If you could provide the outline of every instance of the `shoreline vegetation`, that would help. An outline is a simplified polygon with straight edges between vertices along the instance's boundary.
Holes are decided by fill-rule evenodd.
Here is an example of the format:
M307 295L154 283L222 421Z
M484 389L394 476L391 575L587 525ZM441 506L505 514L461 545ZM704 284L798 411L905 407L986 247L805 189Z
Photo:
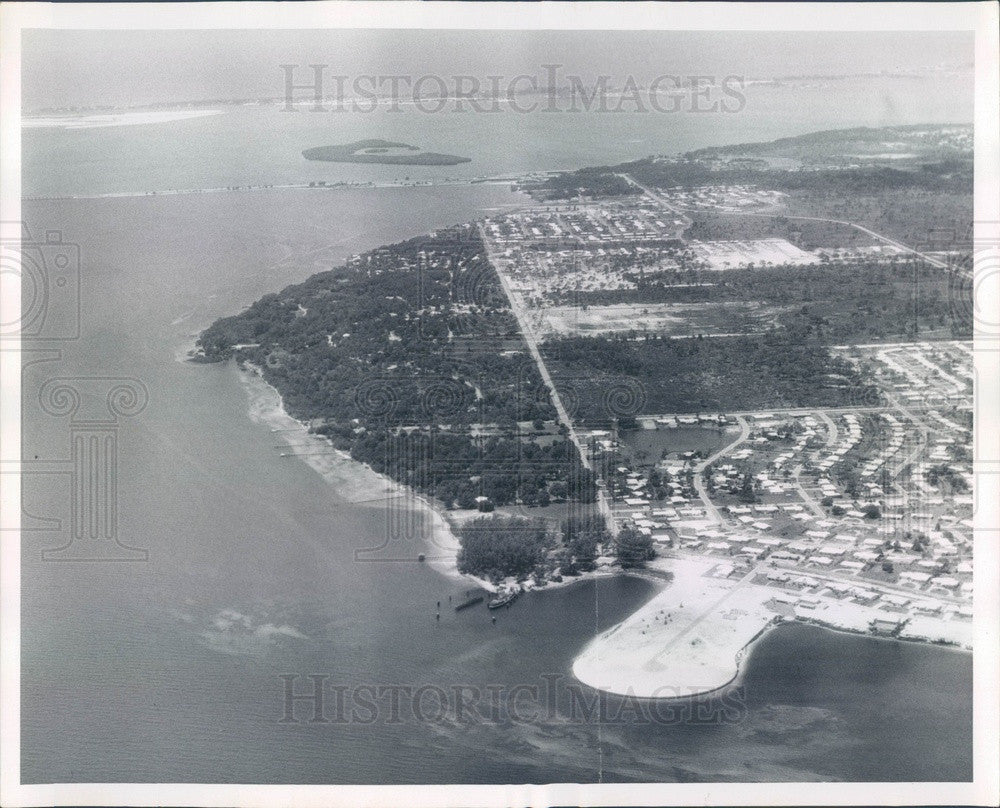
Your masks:
M387 506L392 501L421 512L430 519L430 530L419 531L424 540L420 547L404 549L416 560L419 554L425 555L428 564L446 576L474 583L492 593L496 587L489 581L471 574L458 572L456 560L460 543L454 532L455 523L439 504L378 472L369 465L355 460L346 452L335 447L330 439L317 434L309 424L287 413L281 392L266 380L260 368L250 363L236 363L236 367L247 395L251 419L265 424L291 448L304 438L314 442L316 448L329 450L324 454L293 452L282 453L282 457L294 457L303 461L335 487L338 494L348 500L375 505L373 491L380 491ZM187 361L198 361L189 354Z
M439 503L405 488L341 451L336 451L351 477L363 476L358 494L370 500L373 480L386 487L386 496L406 496L432 520L432 530L422 532L428 564L445 576L472 583L489 593L516 587L519 592L555 589L611 575L637 575L653 582L660 590L629 618L591 640L573 659L572 674L584 684L608 693L639 698L670 699L702 698L722 693L739 684L755 645L774 628L796 622L867 638L931 644L961 652L971 652L971 622L966 635L948 634L949 624L942 622L937 636L931 631L909 636L888 636L872 632L864 621L885 615L877 609L857 606L855 615L781 615L766 606L774 593L761 586L742 587L750 592L741 596L734 581L704 579L718 560L659 557L642 567L628 569L606 563L548 582L543 589L530 579L521 584L495 581L461 570L461 532L469 523L485 518L479 511L446 511ZM265 380L259 368L237 366L250 403L251 417L273 427L292 445L289 422L303 429L295 441L306 435L331 448L333 444L310 430L309 425L286 413L280 392ZM333 474L313 455L298 455L342 493L346 479L340 474ZM696 622L730 630L687 634ZM719 594L730 588L737 592L724 610L719 603ZM675 651L661 659L662 649Z
M241 314L218 321L200 335L196 358L208 361L233 357L261 368L264 378L281 392L289 412L356 459L438 501L448 510L488 510L518 503L529 506L564 501L592 504L596 496L595 476L582 463L567 435L555 426L555 411L474 227L463 225L351 258L347 264L261 299Z
M967 636L946 635L950 624L941 623L942 633L905 636L885 636L872 631L864 620L885 616L879 610L858 606L861 617L784 615L768 610L765 604L775 594L760 586L751 587L749 600L735 599L730 610L722 610L717 596L733 581L712 581L706 587L704 576L718 561L710 559L688 559L670 556L653 559L643 566L630 569L612 565L607 557L600 564L545 583L544 588L557 589L596 578L617 575L637 575L653 582L660 590L629 618L592 639L576 656L572 664L573 677L597 690L637 698L672 699L705 698L737 686L755 645L772 629L796 622L863 637L934 645L971 653L971 624L965 624ZM485 518L479 510L449 511L433 500L403 486L333 446L330 440L313 432L309 424L288 414L281 394L251 362L236 365L247 393L251 419L267 424L290 445L305 436L332 450L341 463L323 463L321 456L291 453L307 464L350 499L349 479L359 488L357 497L370 500L373 481L388 497L405 496L432 520L431 530L422 532L428 564L445 576L470 582L490 593L515 586L520 591L542 590L535 580L498 582L460 569L461 533L470 522ZM730 628L720 633L686 634L695 621ZM187 361L199 362L196 351L187 351ZM301 435L289 432L289 423L302 430ZM662 662L663 650L675 650ZM687 637L687 648L679 641Z
M236 362L235 366L248 397L249 418L266 425L292 449L304 438L327 452L286 452L280 456L299 458L337 489L338 494L348 500L374 505L373 490L380 490L387 508L392 500L395 508L400 502L430 518L430 529L419 531L424 540L419 548L405 548L415 562L422 555L427 564L446 576L471 583L492 594L503 588L527 591L547 586L553 589L594 578L618 574L629 570L612 569L608 559L602 559L602 563L579 567L565 577L559 576L557 580L521 579L484 576L469 568L462 569L462 545L460 537L471 522L490 518L477 509L449 511L432 498L425 496L377 471L368 464L354 459L348 452L336 448L330 439L315 432L308 423L289 414L280 391L267 381L261 369L250 362ZM189 349L182 360L197 364L217 364L220 360L208 361ZM509 517L511 522L530 522L527 518ZM637 568L631 574L642 574Z
M433 152L424 152L417 147L408 144L377 139L367 139L344 144L315 147L304 150L301 154L306 160L345 163L359 163L393 165L434 166L450 166L471 162L471 158Z
M631 617L593 639L575 658L572 671L579 680L599 690L638 697L690 697L718 691L737 682L755 642L777 624L800 622L855 634L971 648L972 623L925 617L900 622L890 636L880 632L887 612L820 592L808 606L778 597L778 590L755 581L755 568L740 578L719 558L690 556L674 548L656 558L650 537L627 527L614 537L596 516L597 478L569 440L476 225L466 223L372 251L258 301L239 315L218 320L200 335L192 361L236 361L244 374L256 377L277 396L279 410L353 469L364 468L393 496L408 497L435 520L426 540L444 555L428 560L447 573L470 577L488 591L530 590L610 574L641 574L664 587ZM659 379L662 386L641 399L656 412L718 411L850 404L868 389L862 375L830 353L829 345L859 337L868 321L896 314L885 305L860 305L834 322L809 308L844 268L830 266L808 273L796 267L749 268L737 281L768 279L787 296L784 273L802 274L806 284L788 317L759 332L678 343L597 337L561 339L541 349L559 378L577 378L576 420L591 429L616 431L647 411L607 415L605 397L615 381ZM762 156L692 153L687 163L650 158L623 167L655 187L723 181L730 172L747 181L767 181L811 206L853 193L851 166L811 165L804 171L779 171ZM965 195L971 176L964 161L947 152L927 152L918 172L867 166L859 172L864 180L877 179L887 199L899 189L944 193L948 204ZM407 144L373 140L303 151L306 159L410 165L417 159L465 162L469 159L423 152ZM559 201L634 193L610 167L554 175L528 189L538 197ZM509 512L565 503L566 517L560 525ZM760 371L778 381L778 391L750 383ZM877 290L893 302L898 292L892 275ZM744 384L718 386L745 365ZM684 289L711 285L716 296L730 293L722 283L682 285ZM685 400L675 400L679 380L684 382Z
M741 588L732 581L711 580L706 587L704 575L719 561L668 556L653 559L641 567L625 568L603 557L601 564L545 583L544 588L556 589L597 578L618 575L637 575L653 582L660 590L630 617L591 640L572 661L573 677L599 691L636 698L683 699L711 697L738 685L754 647L772 629L797 622L829 630L874 639L929 644L971 654L972 624L960 624L967 629L965 636L953 633L956 625L934 620L942 631L893 637L873 632L865 621L885 616L878 609L856 606L853 616L779 614L766 606L774 593L761 586L741 587L749 591L749 597L736 595L728 610L721 609L718 596L729 586L734 590ZM281 394L252 363L236 364L240 378L247 392L251 419L267 424L290 445L305 436L332 450L341 463L325 464L319 456L293 453L343 493L351 479L358 488L359 498L371 499L372 483L383 486L386 497L406 496L433 521L431 530L422 532L428 564L445 576L472 583L489 593L515 588L518 592L543 590L533 578L520 582L491 580L461 569L461 532L469 524L485 517L479 510L449 511L433 500L403 486L333 446L332 442L312 431L309 424L288 414ZM730 630L688 634L696 622ZM195 351L187 351L187 361L198 362ZM303 431L297 435L289 431L290 423Z

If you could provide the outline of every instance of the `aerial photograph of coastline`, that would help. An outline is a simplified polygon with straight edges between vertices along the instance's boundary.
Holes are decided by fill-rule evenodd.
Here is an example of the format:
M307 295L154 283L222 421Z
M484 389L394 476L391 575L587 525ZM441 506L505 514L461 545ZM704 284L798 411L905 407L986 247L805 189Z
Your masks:
M20 220L2 234L20 245L20 783L387 785L865 783L971 783L974 778L974 328L975 33L971 31L244 29L26 29L21 33Z

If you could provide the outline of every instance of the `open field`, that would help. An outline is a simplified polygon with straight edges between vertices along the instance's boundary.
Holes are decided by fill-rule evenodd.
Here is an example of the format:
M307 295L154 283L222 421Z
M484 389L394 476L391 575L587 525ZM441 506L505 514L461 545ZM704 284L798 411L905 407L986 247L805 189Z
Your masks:
M754 240L692 242L691 246L697 256L707 263L710 269L718 271L745 266L782 265L791 265L800 266L820 263L820 257L801 249L781 238L769 238Z
M753 240L784 239L790 241L805 250L824 249L854 249L878 243L876 239L853 228L833 222L809 221L788 219L785 214L797 213L799 209L784 202L779 206L768 210L771 215L747 216L754 209L745 210L699 209L691 212L692 224L685 234L687 238L706 241L717 240Z
M674 303L624 304L577 306L556 306L540 309L541 331L547 336L589 335L636 332L670 336L723 335L763 329L774 324L784 308L754 301L747 302L727 301L719 303Z

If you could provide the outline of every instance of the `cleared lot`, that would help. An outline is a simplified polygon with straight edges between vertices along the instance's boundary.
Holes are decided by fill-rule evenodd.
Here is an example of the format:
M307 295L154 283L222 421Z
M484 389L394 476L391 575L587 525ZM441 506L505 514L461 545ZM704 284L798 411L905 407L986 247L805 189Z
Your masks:
M820 263L820 259L815 254L802 250L784 239L778 238L758 240L691 242L690 247L696 255L706 261L711 269L723 270L751 265L757 266L768 265L810 265Z
M542 316L542 329L546 336L592 335L635 331L670 336L715 335L741 333L774 324L779 314L783 311L782 307L752 301L746 302L702 303L621 304L578 306L558 306L539 310Z

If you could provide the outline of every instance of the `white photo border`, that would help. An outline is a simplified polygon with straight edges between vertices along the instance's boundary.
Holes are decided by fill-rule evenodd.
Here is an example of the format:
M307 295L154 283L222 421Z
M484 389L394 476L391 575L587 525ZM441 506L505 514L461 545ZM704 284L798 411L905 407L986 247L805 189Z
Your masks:
M0 16L0 222L20 222L20 47L22 30L29 28L100 29L484 29L811 31L975 31L975 217L977 242L1000 244L1000 139L1000 81L998 77L998 4L989 1L942 3L606 3L398 2L214 3L4 4ZM1000 713L1000 551L1000 462L975 462L974 471L980 491L975 530L974 779L972 783L832 783L808 789L797 783L737 784L642 784L462 786L394 786L166 784L20 784L20 484L16 474L4 474L0 495L0 804L6 806L81 805L325 806L336 805L396 806L631 805L889 805L995 805L1000 802L998 724ZM976 344L975 446L990 447L990 457L1000 458L1000 346L993 351ZM20 458L20 354L17 340L0 350L0 436L4 460ZM3 322L16 321L20 314L20 295L6 295L0 302ZM978 303L1000 310L995 286L976 290L991 297Z

